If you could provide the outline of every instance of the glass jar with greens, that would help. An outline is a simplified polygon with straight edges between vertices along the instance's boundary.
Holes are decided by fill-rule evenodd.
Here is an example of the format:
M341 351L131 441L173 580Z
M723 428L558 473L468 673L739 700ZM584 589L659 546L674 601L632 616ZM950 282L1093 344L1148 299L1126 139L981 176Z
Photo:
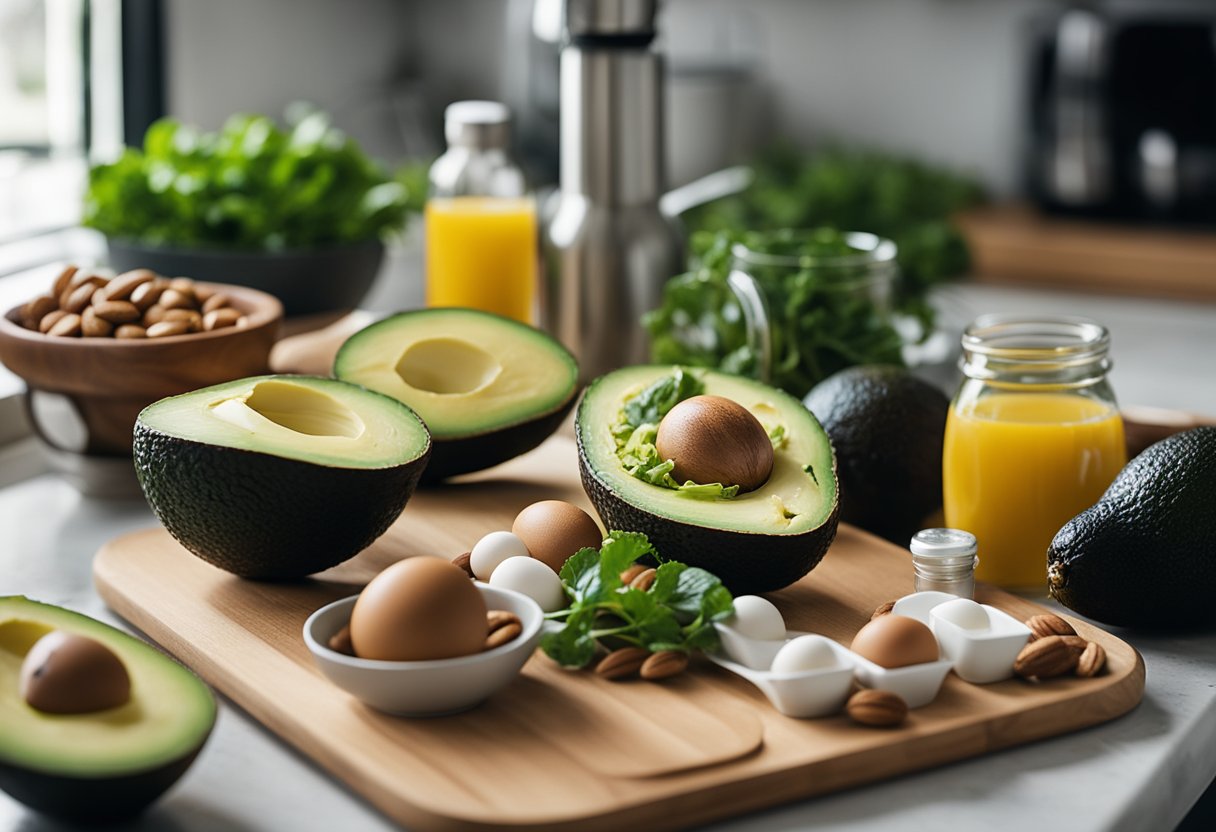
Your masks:
M697 268L668 282L663 306L646 317L656 361L713 367L765 380L801 398L821 379L852 365L872 363L902 364L903 341L892 320L898 276L895 243L872 234L823 228L693 237L693 249L698 255Z

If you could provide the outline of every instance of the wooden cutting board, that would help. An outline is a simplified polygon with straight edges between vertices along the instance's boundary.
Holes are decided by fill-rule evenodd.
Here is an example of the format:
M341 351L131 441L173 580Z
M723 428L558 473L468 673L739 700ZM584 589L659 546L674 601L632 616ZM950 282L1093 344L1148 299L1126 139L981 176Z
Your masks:
M1105 646L1110 669L1097 679L1059 679L1036 686L1016 679L979 688L950 676L936 702L913 712L905 725L891 731L858 727L842 716L801 721L779 715L755 687L702 659L688 673L665 684L604 682L590 673L563 671L538 652L517 681L472 712L416 721L377 714L332 685L315 670L300 636L306 615L331 600L352 594L378 570L405 556L459 554L486 532L509 527L517 510L538 499L557 498L588 506L577 479L573 441L560 435L524 457L462 483L419 492L390 531L359 557L312 580L280 584L242 581L192 557L160 529L129 534L104 546L93 566L98 590L111 607L274 731L398 822L416 829L559 828L603 829L681 827L891 777L1100 723L1132 710L1143 694L1144 665L1136 650L1109 634L1078 621L1080 634ZM795 586L771 595L792 629L817 631L846 644L878 604L914 590L908 553L854 528L843 526L823 564ZM1031 601L983 588L978 597L1022 619L1043 610Z

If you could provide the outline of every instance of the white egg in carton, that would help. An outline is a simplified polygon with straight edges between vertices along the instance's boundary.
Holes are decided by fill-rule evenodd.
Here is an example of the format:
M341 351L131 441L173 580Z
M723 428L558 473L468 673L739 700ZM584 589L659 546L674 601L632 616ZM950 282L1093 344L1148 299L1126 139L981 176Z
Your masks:
M944 655L953 662L955 673L965 681L975 684L987 684L1011 678L1014 661L1032 633L1023 623L997 608L941 592L920 592L902 598L895 603L891 613L916 619L930 626Z

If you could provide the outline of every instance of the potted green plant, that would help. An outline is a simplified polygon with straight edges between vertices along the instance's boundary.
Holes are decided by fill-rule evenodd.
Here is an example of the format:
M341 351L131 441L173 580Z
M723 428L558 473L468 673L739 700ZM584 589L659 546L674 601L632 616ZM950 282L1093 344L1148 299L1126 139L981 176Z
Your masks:
M310 109L284 129L264 115L234 114L218 132L205 132L167 117L156 122L147 130L143 149L128 148L115 161L91 167L84 209L84 224L106 235L111 265L118 271L146 267L163 274L251 286L280 297L288 316L354 308L370 288L384 259L384 237L403 228L411 206L408 190L366 155L355 141L333 127L326 113Z

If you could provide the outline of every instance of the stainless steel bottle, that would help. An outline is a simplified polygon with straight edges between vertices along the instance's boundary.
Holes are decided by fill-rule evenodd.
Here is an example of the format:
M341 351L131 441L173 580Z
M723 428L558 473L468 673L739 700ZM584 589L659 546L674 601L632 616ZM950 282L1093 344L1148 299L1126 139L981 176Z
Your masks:
M545 271L541 300L542 325L576 353L585 380L625 364L646 361L649 341L639 321L642 315L659 304L663 282L683 269L684 247L678 230L659 209L663 186L663 61L652 48L657 0L565 0L566 43L561 54L560 85L561 116L560 189L548 211L544 235Z

